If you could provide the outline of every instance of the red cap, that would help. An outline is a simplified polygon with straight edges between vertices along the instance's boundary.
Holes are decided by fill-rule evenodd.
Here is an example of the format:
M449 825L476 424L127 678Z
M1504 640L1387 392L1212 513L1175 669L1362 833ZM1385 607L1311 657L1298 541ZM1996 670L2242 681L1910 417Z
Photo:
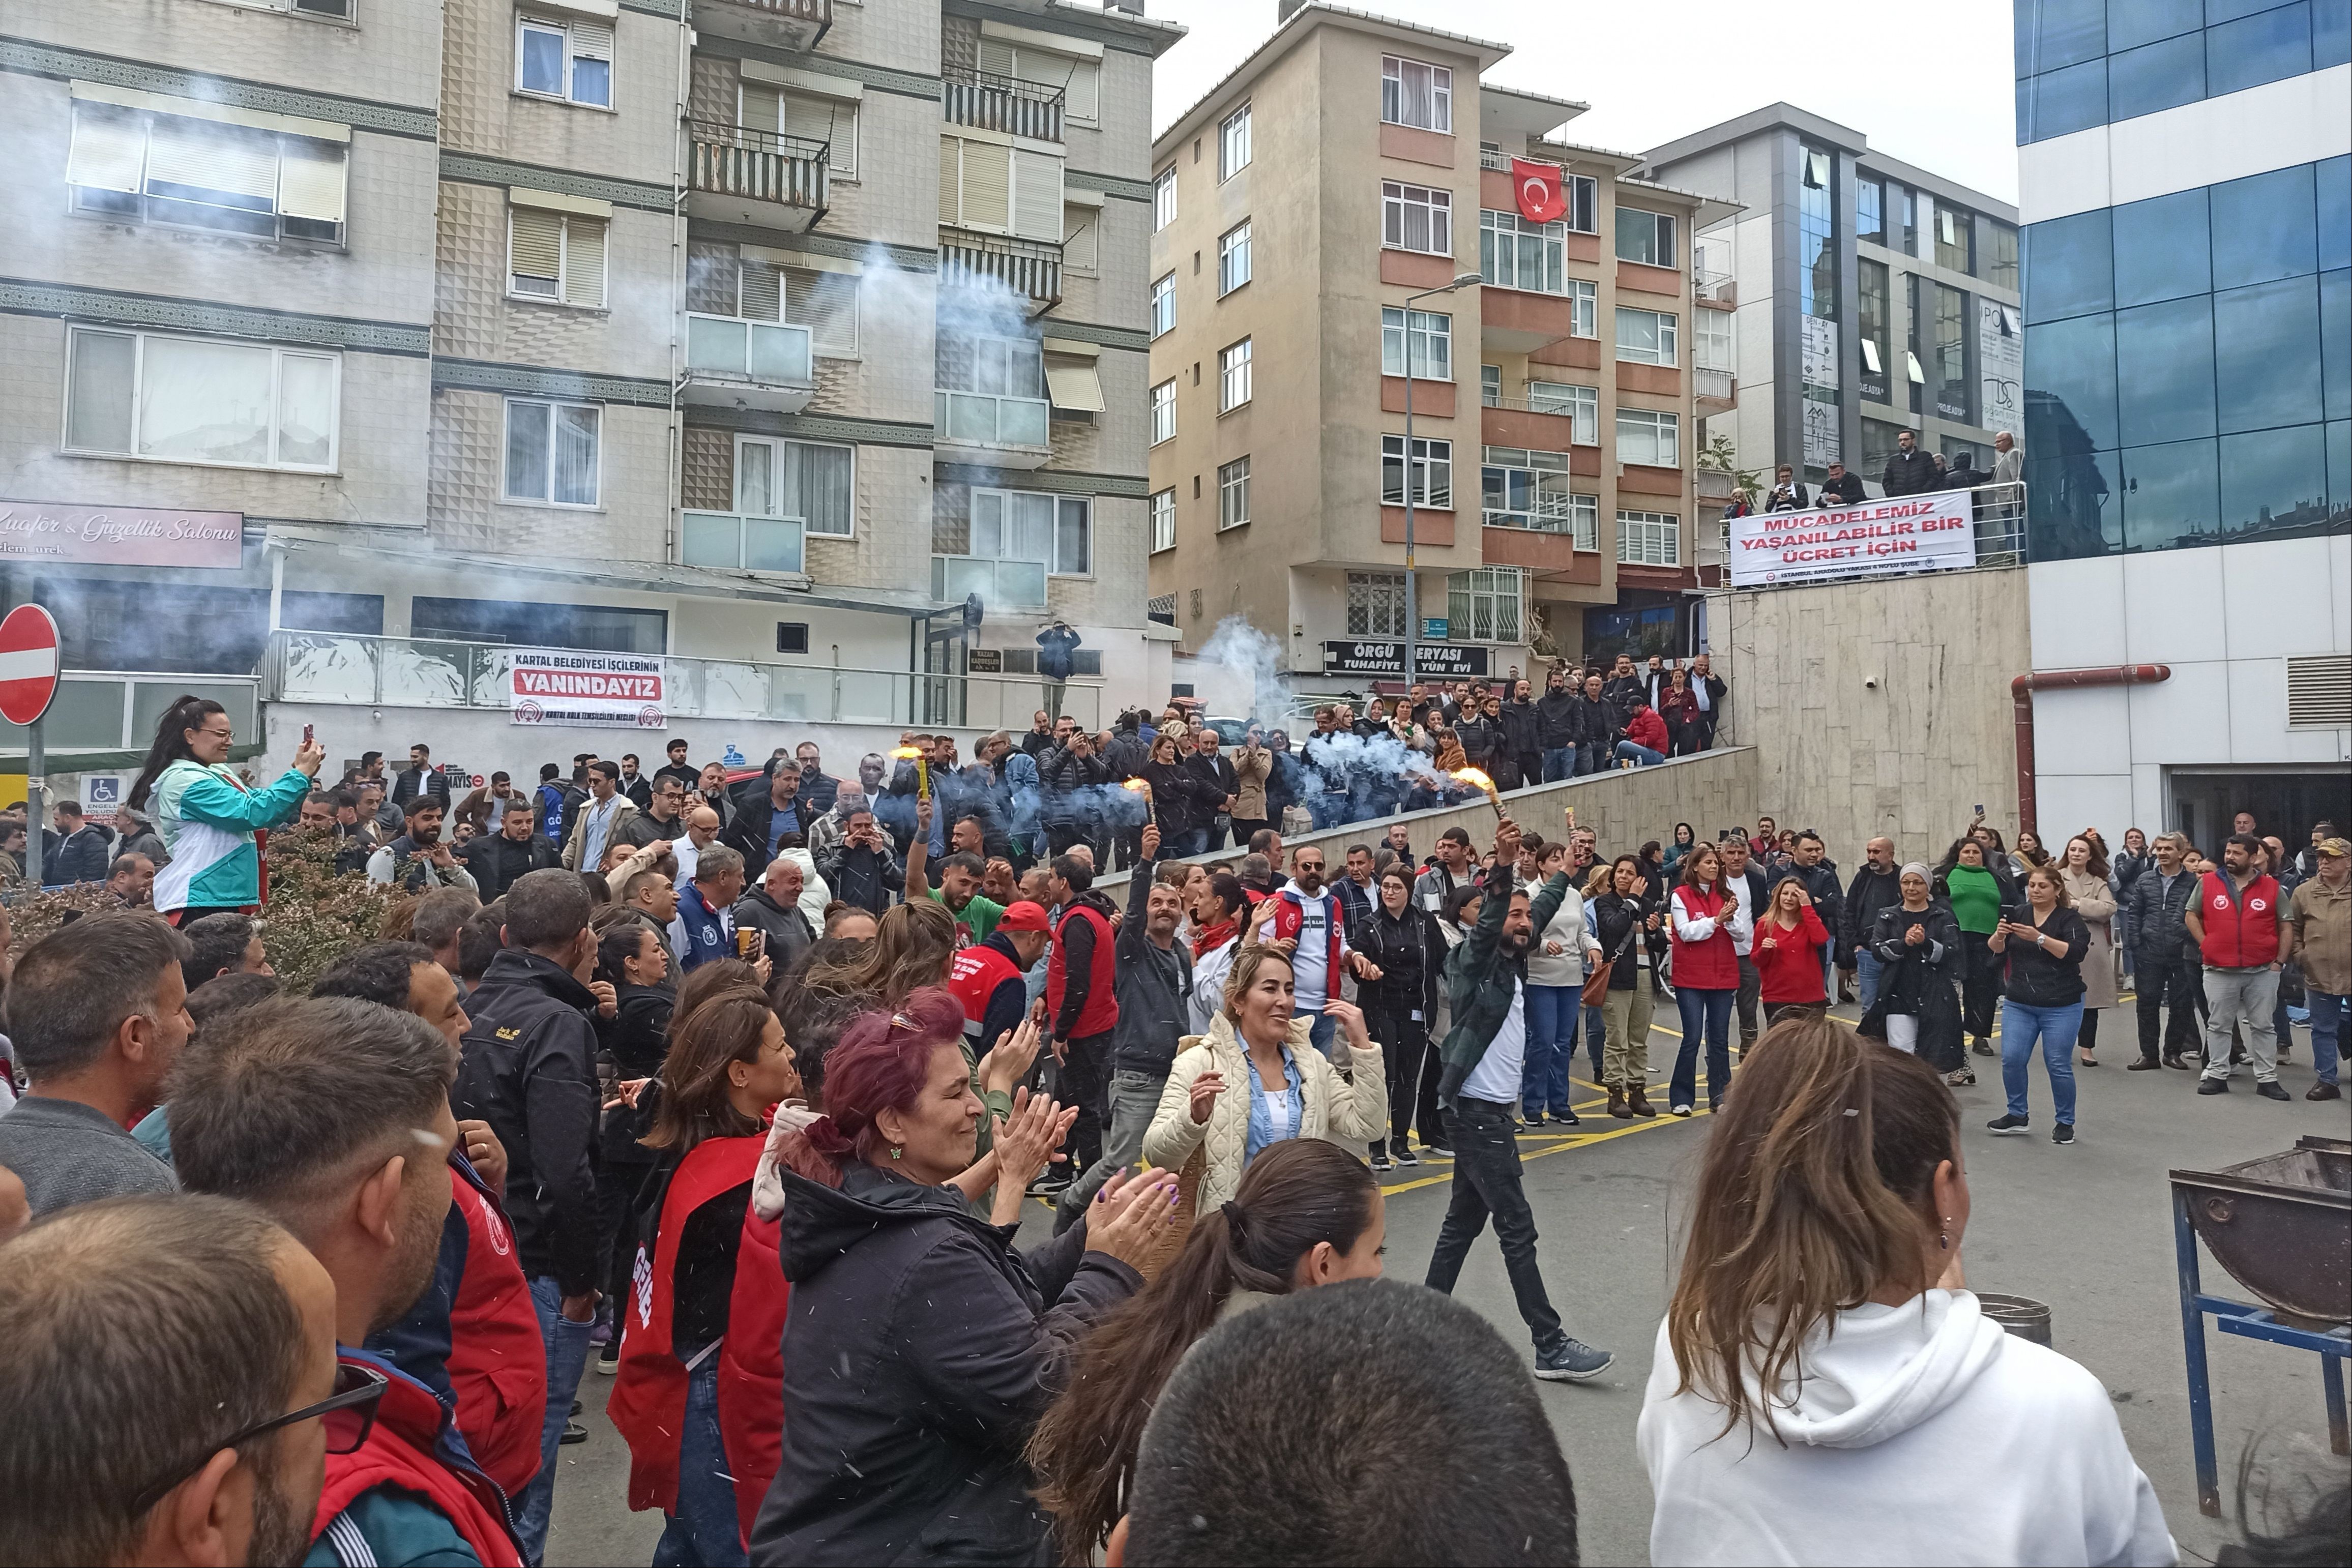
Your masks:
M1050 929L1045 910L1034 901L1019 900L1007 906L993 929L1006 931L1047 933Z

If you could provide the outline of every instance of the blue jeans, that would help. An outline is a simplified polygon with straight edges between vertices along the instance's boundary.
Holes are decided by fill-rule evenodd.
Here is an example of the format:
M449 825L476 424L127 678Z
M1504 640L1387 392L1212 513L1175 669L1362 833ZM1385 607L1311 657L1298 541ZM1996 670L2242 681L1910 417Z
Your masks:
M1603 1068L1603 1053L1605 1039L1604 1009L1601 1004L1587 1004L1582 1009L1582 1029L1588 1056L1591 1063L1595 1082L1607 1082Z
M1325 1012L1318 1011L1311 1015L1313 1021L1310 1028L1310 1040L1315 1048L1327 1059L1330 1056L1336 1030L1336 1018Z
M2075 1079L2071 1055L2080 1030L2084 1008L2079 1001L2062 1007L2033 1007L2011 999L2003 1001L2000 1046L2001 1069L2009 1114L2028 1115L2029 1065L2038 1039L2053 1095L2055 1122L2071 1126L2075 1117Z
M1730 1082L1729 1030L1737 988L1707 988L1680 984L1675 988L1683 1035L1670 1084L1669 1106L1696 1105L1696 1070L1702 1041L1706 1052L1708 1101L1711 1109L1719 1108Z
M2337 1084L2340 1057L2347 1039L2347 1023L2352 1020L2352 998L2329 994L2306 987L2314 1062L2318 1082Z
M540 1470L515 1502L516 1521L524 1561L534 1565L543 1561L561 1440L589 1354L593 1322L573 1322L561 1313L562 1289L552 1276L532 1276L528 1283L541 1327L547 1355L547 1398Z
M1577 773L1578 747L1571 746L1546 749L1543 754L1543 781L1548 783L1572 779Z
M1578 1015L1581 1009L1580 987L1525 986L1527 1040L1521 1093L1522 1109L1529 1119L1547 1109L1558 1116L1571 1113L1570 1071L1576 1047Z
M1866 1014L1874 1002L1882 967L1881 960L1864 946L1857 946L1855 950L1858 1001L1861 1010Z
M747 1561L732 1479L719 1420L716 1389L719 1354L714 1351L690 1374L680 1442L678 1482L675 1511L669 1514L652 1557L652 1568L740 1568Z
M1618 742L1614 754L1619 760L1630 759L1643 767L1658 765L1665 759L1664 754L1627 739Z

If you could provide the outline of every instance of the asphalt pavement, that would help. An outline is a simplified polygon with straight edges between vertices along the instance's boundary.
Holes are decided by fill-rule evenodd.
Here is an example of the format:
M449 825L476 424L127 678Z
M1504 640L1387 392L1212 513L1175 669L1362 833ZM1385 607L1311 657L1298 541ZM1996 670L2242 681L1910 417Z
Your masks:
M2242 1070L2226 1096L2198 1097L2188 1071L2132 1072L2130 999L2108 1015L2100 1067L2078 1070L2077 1143L2053 1145L2047 1079L2032 1068L2033 1136L1992 1138L1982 1124L2004 1110L1997 1062L1972 1057L1980 1083L1959 1090L1973 1208L1963 1255L1972 1288L2030 1297L2052 1306L2054 1345L2102 1378L2137 1462L2151 1479L2186 1563L2206 1560L2239 1529L2234 1488L2240 1457L2253 1444L2280 1503L2307 1477L2344 1477L2347 1460L2329 1455L2317 1356L2210 1332L2208 1345L2224 1517L2208 1521L2197 1510L2168 1171L2214 1168L2287 1149L2307 1134L2352 1138L2352 1101L2310 1103L2300 1097L2314 1079L2304 1030L2281 1080L2295 1097L2289 1104L2256 1098ZM1537 1385L1575 1478L1584 1563L1646 1564L1653 1500L1633 1442L1657 1327L1673 1288L1673 1242L1712 1123L1706 1114L1626 1123L1607 1118L1599 1089L1579 1077L1580 1126L1531 1130L1520 1139L1527 1188L1538 1219L1542 1271L1570 1333L1617 1354L1615 1364L1591 1383ZM547 1561L553 1565L650 1563L661 1516L626 1511L627 1452L602 1414L610 1382L591 1370L583 1385L590 1441L563 1448ZM1387 1173L1387 1270L1396 1279L1421 1279L1446 1206L1451 1166L1436 1160ZM1517 1344L1527 1342L1491 1231L1473 1248L1456 1291ZM1680 1040L1668 1008L1651 1039L1653 1100L1660 1104ZM2207 1255L2201 1264L2206 1292L2247 1296Z

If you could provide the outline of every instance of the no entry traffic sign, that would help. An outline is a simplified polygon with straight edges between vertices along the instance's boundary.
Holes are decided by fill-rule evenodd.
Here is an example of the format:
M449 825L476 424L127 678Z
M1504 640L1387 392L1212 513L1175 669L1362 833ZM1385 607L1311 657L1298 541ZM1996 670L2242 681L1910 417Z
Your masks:
M56 695L59 667L58 632L53 617L44 607L29 603L17 606L0 621L0 716L18 726L31 726L42 716Z

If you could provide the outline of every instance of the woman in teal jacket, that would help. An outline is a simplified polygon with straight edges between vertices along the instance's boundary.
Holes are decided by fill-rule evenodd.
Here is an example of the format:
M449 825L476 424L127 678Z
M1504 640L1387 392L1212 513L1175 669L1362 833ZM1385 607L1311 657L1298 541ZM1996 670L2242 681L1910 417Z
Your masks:
M293 768L265 790L253 790L226 766L234 728L221 704L184 695L163 714L149 756L127 799L130 806L151 814L172 858L153 881L153 907L177 925L220 911L250 911L261 902L261 866L255 832L294 820L313 785L325 749L308 737L299 745Z

